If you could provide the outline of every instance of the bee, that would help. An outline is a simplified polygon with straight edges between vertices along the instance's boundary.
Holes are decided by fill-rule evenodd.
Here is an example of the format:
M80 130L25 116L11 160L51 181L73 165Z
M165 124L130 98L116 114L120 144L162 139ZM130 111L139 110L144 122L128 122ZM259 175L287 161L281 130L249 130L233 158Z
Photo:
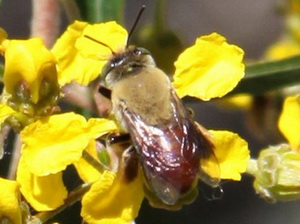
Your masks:
M127 46L123 52L112 52L112 56L105 66L102 70L100 78L100 86L97 90L110 99L111 106L110 110L120 125L130 137L138 162L142 168L145 181L145 188L146 196L155 204L162 204L169 208L175 207L187 198L194 198L197 184L199 177L205 182L212 186L216 186L219 182L214 178L212 178L201 169L201 161L209 159L213 154L213 144L205 135L200 127L194 120L191 113L184 105L181 99L177 96L176 92L172 86L169 76L157 67L153 58L148 50L134 46Z

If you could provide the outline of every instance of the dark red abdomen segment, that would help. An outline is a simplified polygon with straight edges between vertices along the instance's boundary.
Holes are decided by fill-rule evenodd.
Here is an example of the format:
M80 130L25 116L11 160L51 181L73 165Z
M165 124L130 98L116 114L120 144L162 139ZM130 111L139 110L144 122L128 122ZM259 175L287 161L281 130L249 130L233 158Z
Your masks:
M184 128L172 125L161 130L163 135L152 135L151 139L151 143L148 141L143 141L144 144L137 144L138 149L140 152L140 158L143 169L147 179L150 181L149 185L153 187L153 191L160 195L163 191L171 197L167 201L174 202L180 198L180 196L186 194L194 186L199 170L199 166L201 155L201 147L204 144L200 142L201 138L197 130L189 120L184 120ZM155 188L159 188L160 186L167 189L159 189L159 192L156 192ZM168 199L168 195L164 196ZM163 196L156 195L162 198Z

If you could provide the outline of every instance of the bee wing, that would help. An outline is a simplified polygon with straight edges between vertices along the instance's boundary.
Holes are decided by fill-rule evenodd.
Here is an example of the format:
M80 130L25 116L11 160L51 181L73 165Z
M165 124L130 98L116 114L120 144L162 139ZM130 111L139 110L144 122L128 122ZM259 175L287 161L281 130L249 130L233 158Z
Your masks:
M197 122L192 119L192 113L185 108L174 90L172 94L174 100L174 104L180 105L181 104L182 106L177 106L178 110L185 110L183 117L187 119L189 122L193 123L197 131L198 135L198 143L199 147L198 148L200 152L200 159L198 176L200 180L211 187L215 187L219 186L220 180L220 171L219 162L214 152L214 147L211 135L204 127Z

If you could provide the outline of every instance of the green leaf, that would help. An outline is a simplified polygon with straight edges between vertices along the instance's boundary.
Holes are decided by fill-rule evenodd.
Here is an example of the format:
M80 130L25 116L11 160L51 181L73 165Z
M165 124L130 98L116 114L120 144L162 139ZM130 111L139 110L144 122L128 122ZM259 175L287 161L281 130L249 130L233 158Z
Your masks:
M123 24L123 18L124 0L76 0L79 9L82 17L85 21L92 23L99 22L103 22L112 20L116 21L121 24Z
M294 57L278 61L261 63L258 63L246 66L245 76L234 90L229 95L243 93L253 94L257 95L273 90L277 90L281 88L292 86L300 84L300 56L296 56Z

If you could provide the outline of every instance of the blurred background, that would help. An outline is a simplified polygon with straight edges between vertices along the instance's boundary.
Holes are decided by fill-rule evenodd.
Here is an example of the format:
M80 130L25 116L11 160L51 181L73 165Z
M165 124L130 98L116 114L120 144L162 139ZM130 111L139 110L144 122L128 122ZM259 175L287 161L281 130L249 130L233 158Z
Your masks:
M246 54L246 61L260 60L264 52L270 44L279 39L284 30L284 24L282 16L278 12L279 0L253 0L249 1L231 0L191 0L187 1L177 0L171 0L167 2L166 9L163 15L167 27L176 33L185 47L191 45L198 36L213 32L217 32L225 36L229 42L237 45L244 49ZM210 193L199 183L199 196L193 204L184 207L181 211L173 212L151 208L145 199L136 224L211 224L239 224L268 223L279 224L283 223L296 224L300 223L300 201L271 204L267 203L256 195L252 186L252 177L244 176L241 182L227 182L223 184L224 196L219 200L208 201L205 195ZM195 110L195 119L208 129L224 129L239 133L248 142L253 157L256 157L259 150L268 145L273 144L279 140L273 138L263 139L256 137L262 133L256 133L256 129L249 129L249 114L241 110L234 110L222 107L215 102L203 103L188 100L188 106ZM31 9L31 0L2 0L0 11L0 26L6 30L10 38L26 38L30 35ZM126 2L124 11L125 15L125 27L130 28L142 4L146 5L146 10L138 26L140 27L153 22L155 11L155 1L130 0ZM80 206L78 202L73 208L68 209L52 221L60 220L61 223L81 223L75 219L79 217ZM62 11L62 16L65 22L60 25L63 31L67 24L66 17ZM70 216L74 218L71 222Z

